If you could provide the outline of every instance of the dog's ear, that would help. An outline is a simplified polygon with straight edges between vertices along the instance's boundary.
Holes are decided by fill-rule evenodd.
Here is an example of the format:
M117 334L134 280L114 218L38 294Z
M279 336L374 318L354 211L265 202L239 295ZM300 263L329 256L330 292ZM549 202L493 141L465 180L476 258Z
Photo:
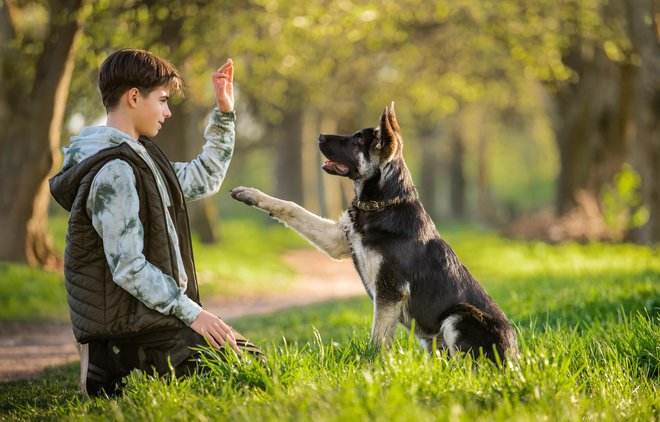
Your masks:
M400 129L396 119L394 108L394 102L392 102L390 106L385 108L381 116L379 126L378 139L374 146L375 152L381 157L381 161L386 162L391 160L402 149L402 139Z

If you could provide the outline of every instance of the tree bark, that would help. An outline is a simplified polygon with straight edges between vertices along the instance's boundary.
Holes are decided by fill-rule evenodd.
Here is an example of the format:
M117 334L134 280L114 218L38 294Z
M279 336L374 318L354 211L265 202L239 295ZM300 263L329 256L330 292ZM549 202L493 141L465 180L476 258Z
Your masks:
M308 110L303 111L303 124L301 141L302 155L302 159L301 163L302 167L303 196L305 201L302 205L311 212L322 215L323 211L327 212L327 208L321 203L325 202L321 199L324 192L321 179L321 166L322 160L317 141L321 119L318 113Z
M282 121L279 125L271 127L270 132L273 138L276 186L275 187L275 196L279 198L302 204L304 199L302 177L302 134L303 114L301 110L287 110Z
M166 128L162 131L156 139L163 148L168 157L172 161L189 161L195 158L201 151L203 143L203 138L200 132L200 127L207 111L202 109L191 100L177 103L173 102L170 106L172 117L168 120ZM218 243L219 235L217 228L217 210L214 206L211 197L187 203L188 215L190 220L191 230L199 236L202 243L207 244ZM162 23L159 39L167 45L172 52L179 52L182 36L182 30L184 22L182 18L164 20ZM197 2L202 6L207 2Z
M556 94L560 126L556 129L561 163L557 201L557 211L561 216L578 206L575 195L582 190L595 198L599 198L602 186L611 182L615 175L629 156L634 139L634 126L633 103L635 96L634 89L636 76L634 67L630 63L630 54L626 63L617 63L609 59L601 47L592 43L577 41L570 52L564 56L564 62L578 74L578 83L565 83ZM608 19L620 19L624 11L622 2L613 1L605 6L600 12Z
M421 149L421 155L420 196L426 210L435 221L439 221L440 217L438 194L439 190L438 181L440 178L440 169L438 165L437 142L436 132L431 126L420 131L419 138Z
M564 125L557 130L561 164L557 204L558 213L564 214L576 206L575 193L582 189L598 199L602 185L610 182L626 160L631 160L642 177L642 199L650 212L648 223L634 233L634 240L645 243L660 241L660 125L660 44L656 13L652 0L625 0L620 3L614 3L604 13L619 15L625 13L626 27L633 49L628 52L627 63L620 64L610 61L599 47L587 48L579 43L565 59L568 65L579 74L579 81L574 84L566 84L558 93L559 115Z
M9 85L2 89L1 109L5 111L5 129L0 137L0 219L0 260L21 262L48 267L60 267L61 260L54 251L47 229L47 209L50 196L46 180L53 168L55 154L60 143L61 127L73 69L74 46L83 26L78 13L85 0L63 0L50 2L50 23L41 53L35 63L28 63L29 58L21 57L22 53L3 48L3 84ZM25 77L25 65L35 66L34 79L27 81ZM9 16L6 5L0 7L4 17ZM6 72L13 73L12 77L5 80ZM23 92L16 97L12 92Z
M205 111L196 107L190 102L170 104L172 116L167 122L165 127L155 139L171 161L189 161L195 158L201 151L203 143L203 137L200 131L200 127L206 116ZM197 201L187 203L190 222L192 231L198 234L201 242L207 244L216 243L219 239L219 234L217 230L217 211L210 197Z
M635 144L633 160L640 173L642 181L642 200L649 209L649 218L647 223L634 233L635 240L642 243L660 243L660 32L657 19L658 9L652 0L627 0L625 4L628 21L628 29L634 55L641 59L636 71L634 90L634 140Z
M321 216L322 215L332 219L337 219L346 208L348 203L351 201L354 195L354 189L350 180L342 177L328 175L321 170L321 175L319 179L320 205ZM321 117L319 133L330 134L339 133L338 125L339 121L335 116L325 116ZM319 150L319 162L323 162L324 158Z
M602 49L595 47L591 50L577 46L565 60L579 75L579 81L573 84L567 83L557 93L558 114L561 122L556 132L560 159L560 173L558 182L557 213L562 216L578 206L576 193L584 191L598 199L602 185L611 182L625 160L630 146L629 126L631 119L632 83L632 74L629 66L616 64L608 59ZM586 55L585 50L591 53Z
M465 205L466 199L466 184L463 161L464 161L464 148L462 139L459 133L453 134L452 144L450 170L450 198L451 214L454 219L461 220L465 219L466 215L466 209Z

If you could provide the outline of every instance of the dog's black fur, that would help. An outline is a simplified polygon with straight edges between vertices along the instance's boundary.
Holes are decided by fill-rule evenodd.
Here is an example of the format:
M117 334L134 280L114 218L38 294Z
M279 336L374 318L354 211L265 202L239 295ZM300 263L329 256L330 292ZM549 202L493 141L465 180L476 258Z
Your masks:
M430 353L434 342L440 348L449 348L450 352L467 351L482 353L495 361L495 352L503 359L506 354L518 353L514 331L503 312L461 263L452 249L439 235L433 222L419 200L410 174L402 155L403 144L393 105L383 111L379 126L361 130L349 136L319 135L319 149L329 159L322 168L330 174L347 177L355 182L356 198L337 224L312 215L294 204L276 199L249 188L235 188L231 194L237 199L268 211L271 215L289 225L333 257L351 256L368 293L374 302L374 325L371 339L378 344L390 344L398 321L410 329L411 321L415 320L415 333L426 345ZM316 223L324 227L316 232L305 224L314 225L314 217L319 219ZM324 232L336 234L324 239Z

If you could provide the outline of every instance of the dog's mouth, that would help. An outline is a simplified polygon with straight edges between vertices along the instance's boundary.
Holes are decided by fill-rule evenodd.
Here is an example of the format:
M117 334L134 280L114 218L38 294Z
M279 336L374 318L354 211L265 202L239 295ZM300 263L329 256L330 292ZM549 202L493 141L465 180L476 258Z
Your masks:
M329 160L324 162L322 169L329 173L344 176L349 173L349 168L342 164Z

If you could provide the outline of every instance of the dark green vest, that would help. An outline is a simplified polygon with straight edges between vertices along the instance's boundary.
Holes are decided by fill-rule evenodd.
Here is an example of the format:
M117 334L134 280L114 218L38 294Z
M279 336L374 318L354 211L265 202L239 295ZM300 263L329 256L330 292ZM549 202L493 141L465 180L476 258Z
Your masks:
M160 149L149 138L143 137L139 140L145 147L163 175L171 201L171 207L165 211L153 173L145 161L126 143L102 151L59 173L49 181L52 195L70 214L64 260L65 284L74 334L78 342L85 343L98 338L110 338L127 337L185 326L179 319L150 309L114 282L104 254L102 239L95 230L86 211L86 204L93 179L99 170L108 162L119 158L131 166L135 175L140 204L139 216L144 229L144 255L149 262L176 280L179 272L174 249L168 234L165 212L169 212L177 232L181 254L188 279L186 295L199 304L199 299L190 232L185 200L178 180L170 163Z

